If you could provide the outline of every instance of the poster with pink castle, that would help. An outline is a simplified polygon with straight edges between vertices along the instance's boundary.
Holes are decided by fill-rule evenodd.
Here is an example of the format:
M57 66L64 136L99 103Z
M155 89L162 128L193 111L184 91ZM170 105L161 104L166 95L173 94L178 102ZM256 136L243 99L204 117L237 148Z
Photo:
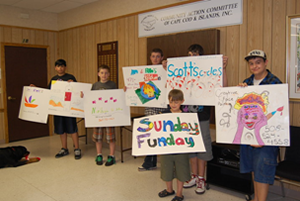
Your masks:
M287 84L276 84L272 85L264 85L241 87L228 87L215 89L216 139L217 143L238 144L264 145L277 146L290 146L289 129L289 109L288 86Z
M173 89L179 89L183 91L185 100L184 104L189 105L214 105L214 89L219 88L223 86L223 78L222 55L210 55L206 56L195 56L172 58L168 58L167 69L167 94Z

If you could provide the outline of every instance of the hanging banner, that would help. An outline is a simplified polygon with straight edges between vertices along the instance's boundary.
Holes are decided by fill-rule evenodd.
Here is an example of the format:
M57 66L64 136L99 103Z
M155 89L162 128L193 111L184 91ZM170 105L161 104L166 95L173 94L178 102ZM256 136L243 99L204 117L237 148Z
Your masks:
M218 143L239 144L267 145L278 146L290 146L289 129L289 111L288 88L288 84L274 84L272 85L263 85L243 87L228 87L215 89L216 105L215 109L216 123L216 140Z
M85 93L84 97L85 119L85 127L104 127L125 126L131 126L130 111L130 107L126 105L124 100L125 96L123 89L113 89L111 90L96 90L90 91Z
M187 4L146 13L139 14L138 18L139 28L139 37L144 37L149 36L166 34L186 31L204 29L218 27L237 25L243 23L243 19L242 14L243 9L242 0L204 0L198 2Z
M134 119L132 134L132 156L150 155L171 154L181 153L202 152L206 152L203 142L199 121L196 113L166 113L164 114L154 115L141 118L137 119L138 118Z
M209 55L207 56L195 56L172 58L168 59L167 74L167 94L173 89L180 89L184 94L184 98L185 100L184 105L214 105L214 89L223 86L223 70L222 55Z
M126 96L126 104L129 106L156 107L161 108L167 108L166 99L167 101L166 93L166 70L160 65L150 65L146 66L122 67L125 85L127 89L125 94Z

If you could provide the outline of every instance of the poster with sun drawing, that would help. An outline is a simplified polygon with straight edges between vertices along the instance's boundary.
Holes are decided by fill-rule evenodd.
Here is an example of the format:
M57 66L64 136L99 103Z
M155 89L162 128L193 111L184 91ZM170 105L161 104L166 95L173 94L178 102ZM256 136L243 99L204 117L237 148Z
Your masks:
M216 133L216 139L217 143L242 144L288 146L290 145L289 132L289 109L288 88L288 84L276 84L272 85L263 85L243 87L230 87L215 89L215 95Z
M115 89L111 90L95 90L85 93L84 107L85 109L85 127L106 127L123 126L127 126L131 125L130 112L130 107L126 105L125 100L124 102L125 97L125 93L124 93L123 89Z
M210 55L208 56L195 56L172 58L168 58L167 69L167 94L173 89L179 89L183 91L185 100L184 105L214 105L214 95L213 93L215 88L222 87L223 83L223 68L222 55Z
M181 153L202 152L206 152L203 142L199 121L196 113L167 113L165 114L153 115L145 117L139 118L134 119L132 134L132 156L152 155L171 154Z
M47 123L48 115L48 102L50 94L50 90L41 88L35 87L24 86L22 96L19 113L19 117L20 119L39 123Z
M79 117L83 118L84 116L84 94L89 91L91 90L92 84L75 82L59 81L52 81L51 86L49 104L49 114L62 116L75 117Z
M126 104L129 106L157 107L162 108L167 108L166 101L166 92L165 94L166 88L165 89L166 81L166 72L161 65L151 65L147 66L123 67L123 75L126 88Z

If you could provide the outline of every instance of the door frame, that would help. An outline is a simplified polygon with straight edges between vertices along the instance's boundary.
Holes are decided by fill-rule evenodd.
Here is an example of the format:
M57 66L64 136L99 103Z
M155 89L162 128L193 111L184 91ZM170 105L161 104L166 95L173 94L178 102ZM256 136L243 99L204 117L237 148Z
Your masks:
M23 47L34 48L42 48L46 49L47 53L47 76L48 78L50 64L49 47L48 45L33 45L27 44L9 43L1 43L1 77L2 93L2 97L3 107L0 106L0 113L4 112L4 121L5 131L4 129L5 135L5 143L9 143L9 142L8 120L7 101L6 80L6 75L5 56L5 46ZM49 130L49 135L52 135L54 129L50 126L52 122L52 118L49 118L48 124ZM47 82L49 81L48 79Z

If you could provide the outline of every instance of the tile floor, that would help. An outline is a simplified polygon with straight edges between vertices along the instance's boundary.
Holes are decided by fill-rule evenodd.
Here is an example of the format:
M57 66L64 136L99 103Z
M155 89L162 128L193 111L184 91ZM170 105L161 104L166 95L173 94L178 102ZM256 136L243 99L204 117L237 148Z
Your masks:
M41 161L15 168L4 168L0 169L0 200L7 201L93 201L130 201L164 201L171 200L173 197L159 198L157 193L165 188L164 182L160 178L160 173L159 169L154 171L138 172L137 167L142 164L143 157L133 158L128 150L124 155L124 164L120 160L120 152L116 152L117 164L110 167L100 166L95 165L95 148L94 144L90 139L86 146L84 138L80 138L80 144L83 155L81 160L74 160L73 150L68 156L58 159L54 157L60 148L60 141L59 136L44 137L1 145L1 147L21 145L26 146L31 153L31 157L37 156L41 158ZM210 189L205 194L201 195L195 194L194 189L184 189L185 200L218 201L238 201L245 200L245 195L216 186L210 185ZM288 198L283 198L279 195L269 193L268 200L285 201L295 201L294 199ZM68 137L68 142L69 148L72 147L72 140ZM103 153L106 158L109 150L105 148Z

